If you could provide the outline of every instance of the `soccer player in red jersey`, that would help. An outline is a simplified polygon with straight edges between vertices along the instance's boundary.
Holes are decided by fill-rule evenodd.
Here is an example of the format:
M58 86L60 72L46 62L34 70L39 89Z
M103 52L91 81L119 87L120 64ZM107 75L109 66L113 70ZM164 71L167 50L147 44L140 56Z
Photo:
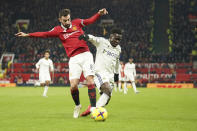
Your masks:
M66 52L68 57L70 57L69 64L69 78L71 86L71 94L76 106L75 105L73 116L74 118L78 118L79 116L80 111L81 107L79 97L79 91L77 86L78 86L81 74L83 72L87 82L89 99L90 99L91 109L92 111L96 106L96 92L94 84L94 69L93 56L90 52L88 47L86 43L86 41L77 39L80 35L85 34L81 27L94 23L100 16L108 14L107 10L104 8L100 10L99 9L98 13L87 19L75 19L71 21L71 14L69 9L62 9L59 13L59 21L61 25L55 27L51 30L46 32L42 32L28 33L20 32L16 34L15 35L19 37L39 37L43 38L50 37L57 37L61 40Z

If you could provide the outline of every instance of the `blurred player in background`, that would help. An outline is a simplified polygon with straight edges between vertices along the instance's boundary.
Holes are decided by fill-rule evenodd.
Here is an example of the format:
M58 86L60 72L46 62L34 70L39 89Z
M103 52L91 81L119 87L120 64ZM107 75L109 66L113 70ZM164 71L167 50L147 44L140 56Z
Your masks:
M117 28L113 28L111 31L110 38L108 39L106 39L102 37L96 37L92 35L87 35L85 34L80 36L79 39L81 39L90 41L93 45L95 45L97 50L96 54L95 65L95 74L94 81L101 95L99 99L96 104L96 107L104 107L109 102L114 85L114 74L116 79L118 82L119 64L119 59L121 51L121 46L120 48L119 44L122 38L122 34L121 30ZM85 116L90 114L90 105L87 110L81 114L81 116Z
M36 64L36 69L39 70L39 79L41 86L44 86L44 90L43 95L45 97L47 97L47 93L51 79L50 72L53 72L54 70L53 63L51 59L49 58L50 54L51 53L47 50L46 52L45 50L44 57L45 58L41 58Z
M122 92L122 85L125 81L124 67L125 67L124 63L121 61L120 60L119 72L119 76L118 87L120 92Z
M76 106L75 105L73 116L74 118L78 118L80 112L81 106L79 98L79 93L78 86L81 74L83 73L87 81L89 99L91 104L92 110L96 107L96 92L94 84L94 67L93 56L90 52L88 47L85 41L77 39L85 32L81 29L85 26L94 23L100 16L108 14L107 10L105 8L100 10L94 15L88 19L75 19L71 21L71 14L69 9L62 9L59 13L59 21L61 25L54 27L52 30L45 32L26 33L20 32L14 35L21 37L40 37L44 38L49 37L58 37L62 42L68 57L70 57L69 64L69 78L71 86L71 94Z
M125 64L124 71L127 81L130 81L132 85L133 89L136 94L140 92L136 89L135 81L136 73L135 64L133 62L133 58L129 58L129 62ZM124 87L124 94L127 94L128 89L127 88L127 83L125 80Z

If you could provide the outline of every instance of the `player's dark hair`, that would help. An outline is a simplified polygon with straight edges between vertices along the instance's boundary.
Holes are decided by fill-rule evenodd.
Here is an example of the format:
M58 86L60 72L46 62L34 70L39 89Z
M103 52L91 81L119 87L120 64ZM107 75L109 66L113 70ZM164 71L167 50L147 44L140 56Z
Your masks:
M50 50L45 50L44 54L47 53L51 54L50 53Z
M111 34L116 34L114 33L119 34L121 35L122 34L122 30L118 28L112 28L111 30Z
M70 9L63 9L59 11L59 18L63 17L61 16L66 16L70 14Z

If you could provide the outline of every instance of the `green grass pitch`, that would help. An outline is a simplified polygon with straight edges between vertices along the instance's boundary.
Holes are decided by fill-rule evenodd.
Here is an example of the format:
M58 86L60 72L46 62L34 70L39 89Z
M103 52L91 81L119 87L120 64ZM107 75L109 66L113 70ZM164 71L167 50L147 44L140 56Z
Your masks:
M106 108L109 114L108 119L104 122L96 122L89 117L91 116L76 119L72 118L73 113L74 103L71 98L70 92L69 88L49 88L48 93L48 98L44 98L41 96L44 88L29 88L22 87L18 88L0 88L0 131L197 131L197 89L154 89L140 88L141 94L134 94L132 89L129 89L128 95L118 92L113 92L112 98L109 104ZM80 98L82 106L82 112L89 105L89 101L87 93L87 88L80 89Z

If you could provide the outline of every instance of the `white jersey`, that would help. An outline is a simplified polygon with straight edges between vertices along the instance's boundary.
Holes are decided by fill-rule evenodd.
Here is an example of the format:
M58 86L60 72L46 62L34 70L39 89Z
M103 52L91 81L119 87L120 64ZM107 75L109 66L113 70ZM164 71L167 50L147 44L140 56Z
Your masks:
M135 65L134 63L129 64L131 63L126 63L128 64L125 64L124 70L124 74L127 76L131 76L135 77L136 76L136 72Z
M112 46L109 40L102 37L96 37L92 35L88 35L89 37L89 41L96 46L97 52L96 51L95 69L95 76L96 76L94 80L95 80L95 84L97 85L97 88L100 88L101 85L106 82L110 83L111 87L112 88L113 88L114 80L114 73L119 73L119 59L121 51L121 49L119 45L118 45L115 47Z
M50 71L54 71L53 63L51 59L46 60L45 58L41 58L38 62L37 64L36 62L36 68L39 69L39 79L40 83L45 83L47 81L51 81L50 72Z
M36 68L39 69L39 73L51 73L49 72L54 70L53 63L51 59L48 59L48 60L44 58L41 58L36 64Z
M97 51L96 55L95 66L95 71L98 72L106 72L110 74L119 73L119 59L121 51L121 49L119 45L118 45L115 47L114 47L110 44L109 40L102 37L96 37L92 35L88 35L89 37L89 41L96 46Z

